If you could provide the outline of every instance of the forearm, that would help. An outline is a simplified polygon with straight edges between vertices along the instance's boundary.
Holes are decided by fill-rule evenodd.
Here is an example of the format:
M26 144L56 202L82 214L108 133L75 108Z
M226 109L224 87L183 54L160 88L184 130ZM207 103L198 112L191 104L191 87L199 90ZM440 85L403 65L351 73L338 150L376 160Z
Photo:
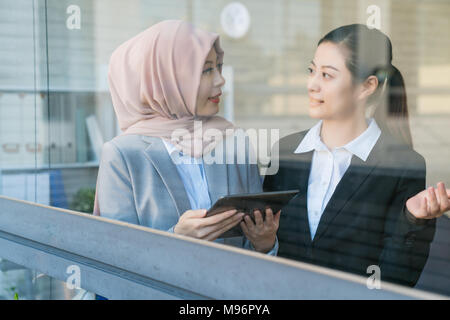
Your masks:
M266 251L267 252L261 252L268 255L275 256L277 256L278 252L279 246L278 238L276 236L275 242L272 248ZM246 249L254 251L257 251L252 244L251 241L244 237L244 243L243 247Z
M404 204L399 210L398 220L396 221L394 231L390 234L385 236L384 245L379 262L382 280L413 287L417 282L428 258L431 243L434 236L436 219L427 220L414 218L408 211Z

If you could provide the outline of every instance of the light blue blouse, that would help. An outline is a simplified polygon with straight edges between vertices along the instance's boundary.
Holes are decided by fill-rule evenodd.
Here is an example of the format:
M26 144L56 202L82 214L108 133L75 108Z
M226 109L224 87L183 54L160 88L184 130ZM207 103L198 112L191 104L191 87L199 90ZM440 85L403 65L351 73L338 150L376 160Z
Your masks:
M191 210L204 209L209 209L211 206L210 196L208 190L208 186L202 158L194 158L184 155L173 145L163 140L166 148L170 156L176 165L177 170L182 180L191 205Z

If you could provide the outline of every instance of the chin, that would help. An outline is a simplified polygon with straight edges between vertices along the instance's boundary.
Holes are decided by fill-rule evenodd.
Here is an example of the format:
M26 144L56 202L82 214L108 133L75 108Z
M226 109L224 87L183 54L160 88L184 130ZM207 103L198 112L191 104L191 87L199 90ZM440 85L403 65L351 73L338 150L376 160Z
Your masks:
M210 109L209 115L208 113L209 116L213 116L217 114L219 111L219 107L217 106L213 107Z
M204 105L202 108L198 109L196 115L200 117L210 117L215 115L219 112L219 108L217 105L213 105L207 104L208 105Z
M202 113L197 115L200 117L211 117L217 114L219 110L217 107L215 110L209 110L201 112Z
M309 116L314 119L323 119L325 115L324 114L319 108L314 107L310 107L309 110Z

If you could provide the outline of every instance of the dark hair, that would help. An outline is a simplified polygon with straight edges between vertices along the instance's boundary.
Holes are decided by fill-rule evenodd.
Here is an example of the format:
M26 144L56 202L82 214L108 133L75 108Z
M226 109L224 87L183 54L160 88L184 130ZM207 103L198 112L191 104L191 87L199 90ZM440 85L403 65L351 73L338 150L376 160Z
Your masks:
M406 144L412 147L412 141L409 123L406 93L404 81L400 71L392 65L392 45L388 36L376 29L370 29L366 26L362 24L353 24L340 27L331 31L327 34L318 42L318 46L324 42L331 42L343 47L344 51L347 56L346 65L353 77L354 82L362 82L372 75L377 77L379 84L377 90L373 93L367 102L377 105L373 116L382 130L387 131L401 142Z

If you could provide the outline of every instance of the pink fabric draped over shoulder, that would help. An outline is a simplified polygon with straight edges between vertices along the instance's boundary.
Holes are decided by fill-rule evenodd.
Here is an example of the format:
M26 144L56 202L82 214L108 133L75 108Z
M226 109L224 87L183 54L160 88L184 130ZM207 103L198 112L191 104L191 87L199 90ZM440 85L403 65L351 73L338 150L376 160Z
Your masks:
M226 129L234 128L232 124L220 116L204 117L196 117L196 101L204 64L209 51L214 47L219 62L223 61L224 53L220 46L218 34L201 30L186 22L178 20L167 20L154 25L120 45L112 54L109 63L108 82L114 108L122 135L135 134L158 137L169 141L186 154L196 157L200 157L214 148L217 136L211 137L194 134L194 123L201 121L202 132L211 129L215 129L222 133L222 138L226 133ZM94 210L94 215L100 215L96 191ZM187 133L176 139L171 139L175 130ZM201 148L192 148L198 143ZM97 182L97 190L102 187Z

